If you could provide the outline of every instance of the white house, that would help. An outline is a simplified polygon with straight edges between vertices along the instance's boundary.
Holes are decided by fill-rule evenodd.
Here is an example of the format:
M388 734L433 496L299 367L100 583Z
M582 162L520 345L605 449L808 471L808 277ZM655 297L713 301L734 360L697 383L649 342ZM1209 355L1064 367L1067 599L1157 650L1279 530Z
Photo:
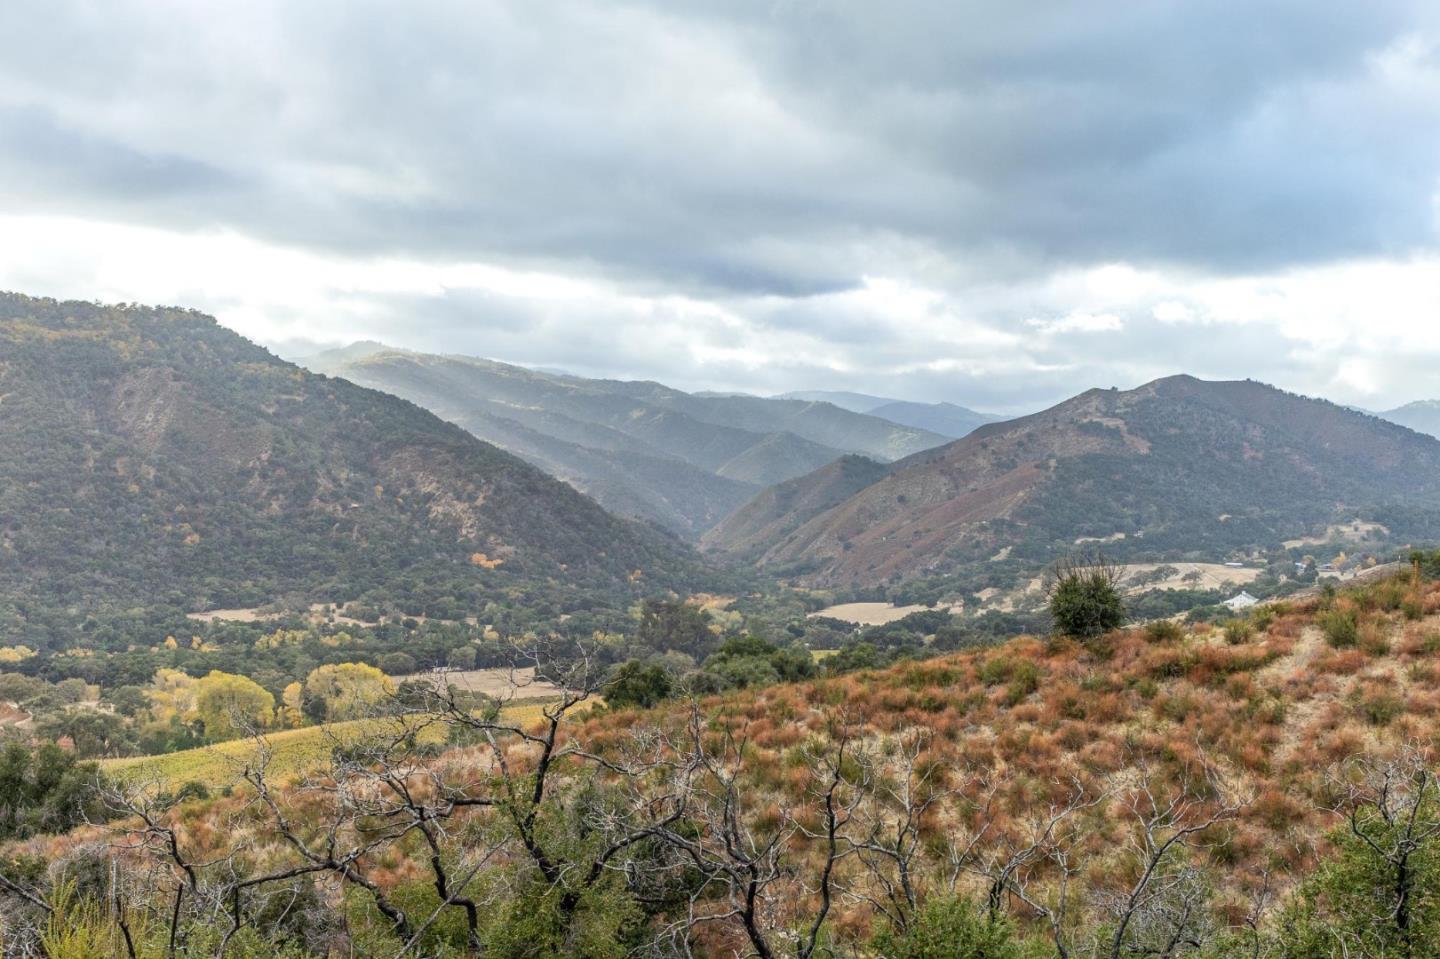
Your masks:
M1246 591L1243 591L1226 601L1222 604L1233 612L1238 612L1252 607L1258 604L1259 600Z

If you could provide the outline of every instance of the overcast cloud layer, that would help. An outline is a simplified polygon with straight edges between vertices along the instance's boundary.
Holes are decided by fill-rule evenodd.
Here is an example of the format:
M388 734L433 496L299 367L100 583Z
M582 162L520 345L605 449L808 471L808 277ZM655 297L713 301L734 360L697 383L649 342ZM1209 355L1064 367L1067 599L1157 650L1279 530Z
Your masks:
M1090 386L1129 386L1166 373L1255 378L1377 409L1440 393L1440 15L1432 2L889 3L805 0L621 3L473 0L421 3L10 0L0 6L0 287L43 295L195 305L251 337L297 350L359 339L720 390L852 389L1008 411L1038 407Z

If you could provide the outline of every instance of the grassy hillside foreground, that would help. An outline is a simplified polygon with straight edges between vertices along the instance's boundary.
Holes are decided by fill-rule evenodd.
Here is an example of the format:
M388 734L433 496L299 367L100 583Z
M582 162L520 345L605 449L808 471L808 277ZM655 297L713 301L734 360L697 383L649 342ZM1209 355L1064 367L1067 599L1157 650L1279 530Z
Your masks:
M1223 627L1159 625L1120 631L1088 644L1028 637L947 658L645 710L566 715L554 725L459 727L461 747L439 755L376 755L308 785L245 786L224 797L146 812L157 825L136 833L140 820L12 845L8 853L49 864L34 885L45 888L101 850L124 874L173 877L122 893L159 916L194 862L198 895L250 904L234 912L236 941L286 943L298 955L395 954L411 943L425 956L830 956L935 959L1176 956L1429 957L1440 940L1440 826L1434 749L1440 729L1440 586L1416 574L1258 611ZM1354 836L1404 852L1406 898L1392 896L1395 872ZM991 936L982 951L903 951L937 929L946 943ZM280 895L304 904L304 934L267 915ZM214 948L204 923L182 934Z

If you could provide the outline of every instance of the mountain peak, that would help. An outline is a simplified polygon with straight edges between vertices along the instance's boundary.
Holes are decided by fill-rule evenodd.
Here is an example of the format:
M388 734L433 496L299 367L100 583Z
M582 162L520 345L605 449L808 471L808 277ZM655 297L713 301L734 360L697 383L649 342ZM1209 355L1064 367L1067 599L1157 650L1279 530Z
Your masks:
M1035 569L1066 553L1080 539L1117 537L1116 553L1225 555L1234 550L1264 547L1323 527L1343 512L1369 514L1404 538L1423 539L1440 532L1440 442L1322 400L1301 397L1254 381L1209 381L1182 375L1162 378L1130 391L1095 389L1028 417L983 426L966 438L897 463L869 486L762 544L745 535L733 544L725 539L728 523L705 542L711 548L759 554L767 564L808 569L807 579L824 584L852 584L943 573L984 577L990 557L1021 535L1024 554ZM813 483L828 488L829 478L819 474Z
M1407 404L1396 409L1378 414L1382 418L1421 433L1440 437L1440 400L1419 400Z

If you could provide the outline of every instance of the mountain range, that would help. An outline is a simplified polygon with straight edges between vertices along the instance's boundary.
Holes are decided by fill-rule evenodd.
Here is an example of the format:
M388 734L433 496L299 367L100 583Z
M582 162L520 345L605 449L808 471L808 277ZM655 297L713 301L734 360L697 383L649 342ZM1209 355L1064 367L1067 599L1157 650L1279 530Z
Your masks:
M83 617L95 609L165 605L193 610L250 606L291 594L337 603L367 594L396 599L416 615L442 607L475 610L563 586L572 599L593 590L622 596L686 585L702 569L692 550L661 530L613 516L569 485L405 400L292 366L195 311L46 300L0 294L0 633L22 635L27 619L54 615Z
M302 359L310 369L403 397L574 485L617 514L654 521L681 535L695 538L768 486L803 475L849 454L887 462L946 443L946 435L847 410L825 401L765 398L732 394L690 394L652 382L587 379L469 357L427 355L364 343Z
M810 390L781 393L776 398L830 403L839 407L957 439L962 438L986 423L1000 421L1004 417L978 412L950 402L926 403L900 400L855 392L841 391Z
M858 585L961 572L1042 566L1089 540L1104 541L1111 555L1145 554L1214 559L1236 549L1277 544L1343 517L1360 516L1384 524L1397 536L1440 535L1440 441L1369 415L1251 382L1207 382L1179 375L1129 391L1091 390L1041 413L982 427L964 439L873 471L824 469L761 495L705 535L705 548L754 561L818 584Z
M308 359L316 372L285 362L194 311L62 302L5 294L0 309L0 634L16 637L39 618L156 604L189 610L253 606L291 595L332 602L381 597L419 615L566 595L622 604L651 590L704 588L715 580L696 553L655 521L696 539L708 552L820 585L856 586L962 574L972 579L1024 575L1093 540L1114 556L1208 560L1314 533L1343 518L1381 523L1397 541L1440 536L1440 441L1384 419L1248 381L1216 383L1175 376L1130 391L1092 390L1033 416L983 425L959 441L815 399L689 394L654 383L587 379L471 358L424 355L364 343Z

